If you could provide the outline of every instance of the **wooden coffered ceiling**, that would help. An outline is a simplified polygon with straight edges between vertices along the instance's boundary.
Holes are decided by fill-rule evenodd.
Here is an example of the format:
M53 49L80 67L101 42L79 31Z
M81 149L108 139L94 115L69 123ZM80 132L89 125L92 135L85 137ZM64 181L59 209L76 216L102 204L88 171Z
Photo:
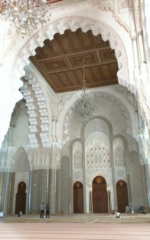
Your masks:
M114 51L110 48L109 43L103 41L100 34L96 36L93 35L91 30L85 33L84 34L80 28L76 32L72 32L67 29L63 35L55 34L53 41L47 40L44 41L44 45L41 49L39 46L36 50L36 55L29 58L51 87L57 93L68 91L72 91L82 89L83 84L82 63L82 59L85 58L85 76L86 84L87 88L91 88L115 84L118 84L117 77L118 66Z

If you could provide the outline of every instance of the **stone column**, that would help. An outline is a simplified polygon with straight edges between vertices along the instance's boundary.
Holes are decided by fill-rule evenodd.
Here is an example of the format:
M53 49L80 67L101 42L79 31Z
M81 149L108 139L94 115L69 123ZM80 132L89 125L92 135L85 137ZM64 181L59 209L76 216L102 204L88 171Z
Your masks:
M131 189L130 174L127 174L127 184L128 190L128 194L129 206L132 202L132 198Z
M114 209L117 210L118 209L117 200L116 188L115 177L115 165L114 161L113 146L113 140L110 139L110 153L112 165L112 183L113 189L114 203Z
M55 188L56 180L55 182L56 174L56 170L54 169L49 169L49 192L48 196L49 195L48 199L49 199L50 208L50 212L53 214L55 214L55 205L56 193Z
M73 170L74 172L73 168L74 170L73 164L74 166L73 157L73 144L72 144L70 149L69 150L69 161L70 159L69 164L69 181L70 185L69 183L70 194L69 197L70 207L69 211L70 209L70 213L74 213L74 206L73 191L73 184L74 186L73 177Z
M30 203L30 213L33 214L37 213L37 191L38 185L37 187L38 176L38 172L37 170L34 170L30 171L30 188L29 186L30 191L29 196L30 200L29 205Z
M92 192L92 188L89 192L89 213L93 213L93 205Z
M150 208L150 164L145 164L145 171L146 179L147 191L147 195L149 210Z
M148 203L147 192L146 181L145 166L143 165L141 165L141 172L142 178L143 190L144 196L143 194L144 198L144 204L146 208L147 212L149 212L149 208Z
M61 209L60 208L60 169L57 169L56 172L56 213L60 213Z
M29 184L28 197L27 211L28 214L32 213L31 212L31 197L32 191L31 193L32 189L32 171L30 171L29 174Z
M2 192L1 205L2 211L5 213L3 214L7 214L8 212L9 195L10 183L10 172L6 172L4 173L3 184Z
M8 213L11 214L13 213L13 205L14 191L15 177L15 173L10 173L10 177L9 190L9 196L8 209Z
M85 160L86 162L85 155L85 144L83 140L82 147L82 152L83 166L83 191L84 205L84 213L88 213L88 211L87 206L88 208L87 203L87 199L85 198L87 198L86 194L87 190L86 177L86 167Z
M29 213L31 213L35 214L35 213L39 214L40 212L40 207L41 203L44 203L45 207L47 203L47 170L45 169L40 169L38 170L34 170L30 171L30 178L29 195L29 205L28 209Z
M111 213L112 209L111 208L111 194L110 190L107 190L108 200L108 213Z
M0 211L2 211L2 193L3 185L3 181L4 173L2 172L0 172Z
M46 196L47 194L47 169L40 169L36 171L38 172L37 186L37 213L40 213L40 207L41 203L45 203L44 204L46 208L47 200Z

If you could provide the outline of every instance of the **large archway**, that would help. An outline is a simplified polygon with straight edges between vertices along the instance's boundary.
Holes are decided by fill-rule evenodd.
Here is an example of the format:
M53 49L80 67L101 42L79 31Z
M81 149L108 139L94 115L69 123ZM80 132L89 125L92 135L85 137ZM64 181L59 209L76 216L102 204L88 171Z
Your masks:
M35 49L39 47L43 47L43 42L47 39L52 40L57 32L58 33L62 34L67 30L75 31L80 28L81 28L83 32L87 32L87 31L91 30L93 35L96 36L101 33L103 41L109 41L111 48L115 50L115 54L117 58L119 69L118 73L117 73L119 85L120 84L129 88L131 87L131 80L129 83L128 68L128 62L125 47L121 38L116 32L114 26L111 27L105 23L94 19L96 17L91 18L87 18L87 16L83 16L77 17L76 14L71 16L71 18L66 16L53 20L42 29L39 30L30 37L26 42L24 40L24 45L22 45L21 49L18 53L13 61L14 63L11 68L11 74L14 76L11 82L12 92L12 97L10 94L10 98L16 99L16 101L20 100L20 96L18 90L21 85L20 79L25 73L24 67L30 64L29 57L35 55ZM13 107L12 105L12 109L9 111L12 111ZM109 25L109 20L108 23Z
M93 192L92 190L93 207L93 213L108 213L108 204L107 187L106 181L102 176L98 176L96 177L95 177L93 181L92 186Z
M24 70L23 70L26 65L29 65L30 61L29 60L30 57L35 55L36 54L35 49L39 47L43 47L44 43L44 41L48 39L50 40L54 39L54 35L58 33L61 35L67 30L71 30L73 32L81 28L82 32L87 32L91 30L92 33L95 37L99 34L101 34L103 41L109 41L111 49L115 49L115 54L118 62L119 70L117 74L119 84L129 87L130 86L128 82L129 80L128 71L127 56L124 45L121 39L117 33L109 26L99 21L96 21L90 18L84 17L73 17L73 15L71 19L66 17L64 18L57 19L57 21L52 22L46 26L38 33L34 34L31 39L30 38L19 52L16 58L16 60L14 64L14 71L17 78L20 77L25 74ZM50 30L52 35L49 35L49 30ZM54 31L51 30L54 28ZM61 25L61 30L60 28Z

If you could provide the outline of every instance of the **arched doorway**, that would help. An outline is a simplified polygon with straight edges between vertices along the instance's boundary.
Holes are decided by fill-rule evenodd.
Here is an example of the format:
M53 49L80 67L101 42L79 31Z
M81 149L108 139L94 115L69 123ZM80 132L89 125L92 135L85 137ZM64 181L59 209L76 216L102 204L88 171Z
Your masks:
M84 212L83 199L83 184L80 182L76 182L73 187L73 197L74 209L74 213L82 213Z
M16 205L15 212L17 215L20 211L24 214L25 214L26 208L26 184L24 182L20 182L18 185L18 191L16 195Z
M93 213L108 213L108 201L107 190L107 186L106 182L104 178L100 176L98 176L94 178L92 185L93 190L92 194L93 200Z
M128 194L127 185L125 181L121 180L119 180L116 185L117 191L117 199L118 207L118 211L122 213L125 212L125 207L128 206Z

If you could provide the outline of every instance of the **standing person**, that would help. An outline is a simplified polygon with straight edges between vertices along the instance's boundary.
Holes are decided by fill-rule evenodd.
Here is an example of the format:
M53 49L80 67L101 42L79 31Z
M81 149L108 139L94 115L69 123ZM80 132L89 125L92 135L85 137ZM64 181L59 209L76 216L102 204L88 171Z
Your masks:
M46 218L49 218L49 214L50 210L49 203L47 203L46 208Z
M40 206L40 219L41 217L44 218L44 204L43 202Z

